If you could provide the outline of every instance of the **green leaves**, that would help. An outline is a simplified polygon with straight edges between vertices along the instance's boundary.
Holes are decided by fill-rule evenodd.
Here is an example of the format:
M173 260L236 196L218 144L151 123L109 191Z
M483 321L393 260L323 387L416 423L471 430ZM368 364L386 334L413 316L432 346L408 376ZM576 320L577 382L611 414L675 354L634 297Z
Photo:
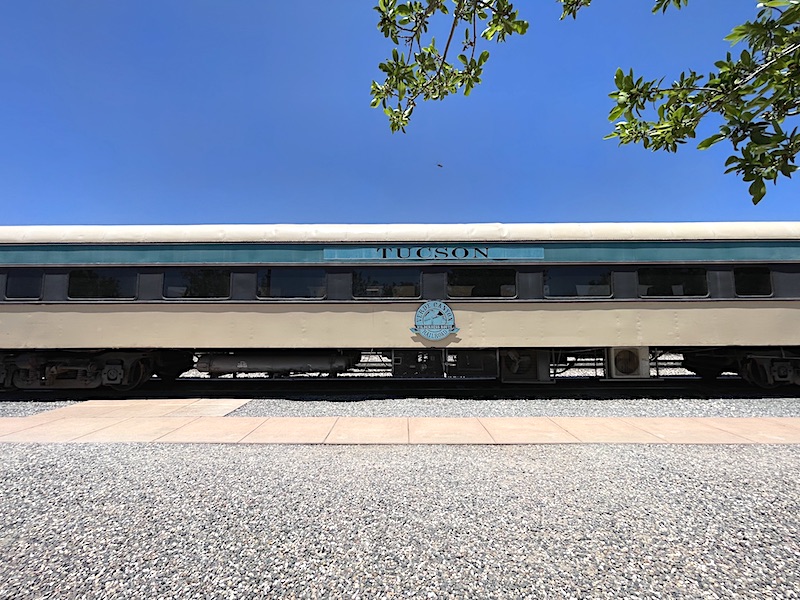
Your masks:
M758 178L753 181L753 183L749 186L748 190L751 195L754 204L757 204L765 196L766 192L766 187L763 178Z
M688 0L656 0L655 4L652 10L653 13L661 12L664 13L669 7L671 5L678 9L688 5Z
M734 151L724 165L746 182L754 204L765 197L767 182L790 177L797 169L795 163L800 145L796 127L787 133L786 124L800 117L800 0L766 0L757 4L757 17L734 28L725 40L745 46L737 58L729 52L705 76L689 69L667 86L662 78L650 80L619 68L613 77L616 90L609 95L615 103L608 114L615 128L605 139L616 138L620 144L638 143L654 151L676 152L680 146L695 138L702 124L718 129L696 145L700 151L727 140ZM526 34L528 26L508 0L377 0L378 30L395 45L390 58L379 65L385 80L371 82L372 107L382 107L393 132L405 131L418 100L441 100L460 91L468 96L481 81L489 51L476 52L479 44L488 41L504 42L509 36ZM557 0L562 6L562 19L577 16L578 11L591 5L591 0ZM689 0L652 0L654 14L687 6ZM441 30L446 41L442 50L428 31ZM455 38L459 27L465 32L459 43Z
M774 0L760 3L757 20L736 26L726 40L747 45L736 58L729 54L714 64L716 69L704 76L692 71L684 72L669 86L662 86L663 80L647 80L618 68L614 78L616 89L610 96L616 103L609 113L609 120L615 121L614 130L607 138L617 138L621 144L641 143L644 148L674 152L694 136L703 121L714 121L719 131L700 141L696 148L704 150L725 140L730 142L734 152L726 162L727 172L738 173L746 183L753 202L758 203L766 194L766 182L790 177L797 167L794 163L800 148L800 139L796 129L787 134L783 127L787 121L796 119L800 113L800 0ZM670 6L681 8L688 0L657 0L654 12L666 10Z
M717 133L703 140L698 144L697 149L704 150L721 141L727 137L724 133Z
M398 3L394 0L380 0L374 8L379 14L378 29L399 48L394 48L390 59L380 63L379 68L385 75L384 82L373 81L371 85L371 107L382 107L389 120L392 132L405 131L418 100L441 100L450 95L462 91L466 97L481 81L484 66L490 55L486 49L476 56L479 40L503 42L513 34L523 35L528 30L528 23L518 18L518 12L509 0L449 0L453 7L452 16L445 0L410 1ZM422 40L435 25L447 33L444 48L439 50L432 35L429 42ZM460 51L454 62L450 58L454 52L456 28L466 25Z
M568 17L576 18L578 11L591 5L592 0L557 0L562 6L562 12L561 19ZM656 0L652 9L652 13L665 12L671 5L678 9L688 5L688 0Z

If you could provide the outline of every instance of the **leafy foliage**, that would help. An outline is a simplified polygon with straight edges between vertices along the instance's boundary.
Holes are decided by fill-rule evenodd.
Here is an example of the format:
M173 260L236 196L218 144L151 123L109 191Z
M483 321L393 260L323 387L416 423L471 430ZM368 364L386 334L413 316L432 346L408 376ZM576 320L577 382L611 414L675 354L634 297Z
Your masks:
M610 96L615 102L608 119L615 121L614 130L607 138L617 138L621 144L640 143L646 148L674 152L694 136L702 120L713 114L722 119L718 132L698 143L699 150L728 139L734 152L726 161L727 172L736 172L747 183L754 204L766 195L766 182L792 177L800 144L797 127L787 127L800 113L800 0L768 0L758 4L757 18L734 28L726 40L747 46L736 57L729 53L705 76L693 70L683 72L671 85L663 85L663 79L648 80L619 68L613 80L617 89ZM382 106L393 131L405 131L417 100L440 100L461 90L466 96L478 83L489 54L486 49L475 57L480 41L504 41L512 34L524 34L529 27L508 0L452 0L452 16L445 0L408 1L378 0L379 30L396 45L391 58L379 66L386 75L384 83L372 82L372 107ZM442 52L433 38L423 43L435 18L450 19L449 32ZM590 5L592 0L558 0L562 5L562 18L577 16L578 11ZM686 6L689 0L654 0L653 13ZM458 27L466 25L457 64L449 58Z
M789 178L797 168L794 163L800 147L800 138L796 127L787 132L786 121L797 117L800 104L800 3L796 0L774 0L761 3L757 18L736 27L726 39L734 43L744 43L748 46L735 57L729 52L725 59L715 62L716 70L704 76L692 70L683 73L669 86L662 86L663 80L649 80L618 70L615 76L616 91L610 95L616 103L608 118L616 121L614 132L607 137L617 137L621 144L640 143L646 148L675 152L679 146L694 138L700 121L714 113L723 118L718 132L700 142L697 149L705 149L723 140L729 140L735 152L726 160L727 172L734 172L750 183L749 192L755 204L766 195L766 181L776 182L780 176ZM666 8L667 0L660 0Z
M404 131L418 100L440 100L461 90L467 96L480 81L484 65L489 57L489 50L484 50L476 56L479 39L501 42L514 33L525 34L529 23L519 19L513 4L506 0L452 0L452 15L446 0L409 1L399 3L395 0L380 0L375 9L380 15L378 26L384 36L403 49L393 49L391 58L380 64L379 68L386 74L383 83L372 81L372 107L381 106L388 117L392 132ZM423 39L434 21L449 20L449 33L443 49L437 47L435 37L423 46ZM462 41L454 42L459 24L465 27ZM451 60L454 44L462 47L456 62ZM482 29L478 34L479 21Z

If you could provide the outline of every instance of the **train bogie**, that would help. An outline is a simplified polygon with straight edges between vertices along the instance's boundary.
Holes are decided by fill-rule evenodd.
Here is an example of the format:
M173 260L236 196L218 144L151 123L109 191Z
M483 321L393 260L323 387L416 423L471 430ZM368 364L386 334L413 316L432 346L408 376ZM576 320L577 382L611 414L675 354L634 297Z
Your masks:
M164 380L176 378L192 367L192 355L184 351L167 352L163 351L98 351L94 352L46 350L0 355L0 379L5 387L21 389L91 389L103 386L122 391L132 389L149 380L154 373Z

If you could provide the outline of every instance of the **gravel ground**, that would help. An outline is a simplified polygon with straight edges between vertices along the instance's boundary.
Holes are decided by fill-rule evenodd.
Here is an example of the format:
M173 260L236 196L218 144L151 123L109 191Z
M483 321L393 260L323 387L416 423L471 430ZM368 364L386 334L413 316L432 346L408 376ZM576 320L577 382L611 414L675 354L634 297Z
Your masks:
M402 416L458 417L475 416L481 417L506 416L598 416L690 417L800 417L800 398L771 398L749 399L629 399L607 400L565 399L489 400L419 399L345 401L308 401L269 399L254 399L228 416ZM53 402L0 402L0 417L22 417L74 404L70 401Z
M565 416L600 417L605 416L674 417L800 417L800 398L766 398L762 399L680 399L660 400L648 399L590 400L568 399L492 400L416 399L386 400L373 400L350 402L277 400L273 399L255 399L234 412L229 416L401 416L462 417Z
M4 598L540 598L798 598L800 582L800 446L693 446L363 447L176 445L8 445L0 453L0 596Z
M77 402L71 401L6 401L0 403L0 417L25 417L75 404Z
M800 398L771 398L749 399L629 399L607 400L564 399L498 400L413 399L345 401L307 401L272 399L254 399L228 416L376 416L484 417L543 416L575 416L710 417L800 417ZM0 402L0 417L23 417L74 404L72 401L45 402Z
M629 445L360 447L92 444L46 445L0 445L0 598L415 598L800 598L800 446L633 446ZM254 400L232 414L240 416L307 415L400 416L800 416L800 399L652 400L531 400L481 401L414 399L349 402ZM67 405L72 402L0 402L0 416L22 416Z

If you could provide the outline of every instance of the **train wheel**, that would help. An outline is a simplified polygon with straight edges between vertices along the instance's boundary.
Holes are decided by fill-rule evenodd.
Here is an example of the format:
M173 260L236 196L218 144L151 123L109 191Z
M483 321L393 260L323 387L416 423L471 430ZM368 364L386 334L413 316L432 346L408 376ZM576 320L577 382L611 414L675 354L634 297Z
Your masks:
M118 384L108 384L113 389L119 391L129 391L138 387L150 379L152 373L152 369L147 361L141 360L135 360L130 365L127 375L127 382Z
M166 382L173 382L177 379L184 373L194 368L193 358L191 353L179 352L165 352L156 355L153 364L153 369L158 378Z
M743 361L740 367L739 373L742 378L749 383L763 389L772 389L782 385L773 381L768 374L767 368L764 363L753 358L748 358Z

